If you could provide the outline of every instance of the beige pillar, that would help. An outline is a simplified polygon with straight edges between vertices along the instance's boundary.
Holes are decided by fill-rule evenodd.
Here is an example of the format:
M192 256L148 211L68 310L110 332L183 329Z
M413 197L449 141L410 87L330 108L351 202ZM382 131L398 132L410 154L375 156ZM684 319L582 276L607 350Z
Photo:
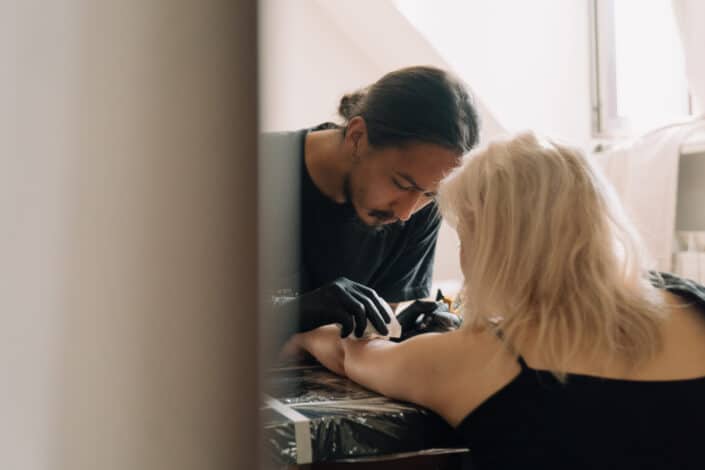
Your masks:
M3 152L0 169L3 179L2 252L3 372L9 372L0 397L3 412L1 468L155 470L256 468L257 414L256 128L257 124L256 0L129 0L117 1L59 0L51 2L19 1L13 18L18 49L0 68L12 72L17 91L0 95L11 99L17 129L16 152Z

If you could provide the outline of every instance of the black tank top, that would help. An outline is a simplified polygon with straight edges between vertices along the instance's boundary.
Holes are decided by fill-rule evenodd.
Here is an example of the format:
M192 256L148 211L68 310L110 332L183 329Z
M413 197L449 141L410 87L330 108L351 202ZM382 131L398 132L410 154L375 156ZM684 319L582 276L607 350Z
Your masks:
M521 370L518 376L468 415L456 429L470 451L465 467L478 470L493 469L705 469L705 448L701 448L705 426L705 377L683 380L653 381L630 381L569 373L566 383L560 383L550 372L531 368L519 357ZM664 273L651 279L653 283L700 305L705 313L705 286Z

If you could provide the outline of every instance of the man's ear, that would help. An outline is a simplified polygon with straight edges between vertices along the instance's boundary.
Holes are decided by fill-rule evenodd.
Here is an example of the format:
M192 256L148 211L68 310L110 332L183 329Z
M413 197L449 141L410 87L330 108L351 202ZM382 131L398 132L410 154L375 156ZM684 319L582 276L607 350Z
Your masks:
M350 145L353 150L353 155L358 155L365 152L368 145L368 137L365 119L360 116L354 116L348 123L346 129L345 138L346 144Z

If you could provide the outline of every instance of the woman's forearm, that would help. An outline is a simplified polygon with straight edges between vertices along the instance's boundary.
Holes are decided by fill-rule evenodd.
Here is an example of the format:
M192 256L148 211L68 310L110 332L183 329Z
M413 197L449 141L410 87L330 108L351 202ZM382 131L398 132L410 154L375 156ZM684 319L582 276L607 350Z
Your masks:
M341 376L346 376L344 366L345 355L343 345L343 341L340 337L340 330L338 326L334 325L327 325L299 335L299 345L317 359L323 365L330 370Z

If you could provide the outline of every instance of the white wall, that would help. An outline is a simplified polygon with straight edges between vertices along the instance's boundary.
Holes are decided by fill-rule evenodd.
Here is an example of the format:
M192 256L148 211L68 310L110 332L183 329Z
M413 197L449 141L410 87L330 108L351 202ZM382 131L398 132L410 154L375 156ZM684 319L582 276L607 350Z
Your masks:
M263 131L299 129L329 120L338 121L337 104L344 93L353 91L378 79L382 71L360 48L337 28L315 0L261 0L260 5L260 93L261 127Z
M359 0L355 2L340 0L261 0L260 5L260 80L261 126L264 131L301 128L328 119L337 119L336 109L342 95L371 83L389 71L406 66L423 64L449 68L444 60L400 13L390 0ZM481 96L477 96L478 106L483 121L482 138L486 138L502 130Z
M261 35L262 125L266 130L298 127L333 116L340 95L376 79L383 73L405 65L421 63L449 66L469 84L479 99L486 138L504 130L533 129L578 145L586 145L590 140L590 54L588 1L539 0L528 2L521 0L441 0L430 2L423 0L401 0L397 2L406 17L397 10L391 0L265 0L261 2L262 24Z
M552 137L563 139L575 145L586 146L591 139L590 66L589 0L437 0L433 2L422 0L399 0L398 4L415 26L422 31L447 62L470 83L492 110L504 127L510 130L532 129Z

